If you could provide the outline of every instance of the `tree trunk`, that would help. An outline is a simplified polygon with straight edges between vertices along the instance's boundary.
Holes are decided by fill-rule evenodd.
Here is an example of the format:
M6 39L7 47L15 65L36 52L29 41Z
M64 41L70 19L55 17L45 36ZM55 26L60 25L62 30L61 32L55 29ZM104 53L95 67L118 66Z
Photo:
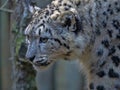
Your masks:
M25 28L29 22L31 18L31 15L28 10L28 6L30 3L34 3L36 2L31 2L31 0L17 0L16 5L16 6L15 12L12 18L16 18L16 22L11 21L13 25L12 29L12 33L11 37L12 41L11 46L12 61L13 73L13 90L37 90L35 80L36 73L31 64L30 64L24 60L26 51L26 46L24 42L24 37L23 33Z

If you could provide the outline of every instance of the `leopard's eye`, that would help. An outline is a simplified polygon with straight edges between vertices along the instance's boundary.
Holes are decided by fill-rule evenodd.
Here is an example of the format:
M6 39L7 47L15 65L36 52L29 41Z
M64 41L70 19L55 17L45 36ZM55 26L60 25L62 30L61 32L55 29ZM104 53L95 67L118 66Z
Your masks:
M41 37L40 40L41 43L45 43L49 40L48 39L46 36L45 38Z

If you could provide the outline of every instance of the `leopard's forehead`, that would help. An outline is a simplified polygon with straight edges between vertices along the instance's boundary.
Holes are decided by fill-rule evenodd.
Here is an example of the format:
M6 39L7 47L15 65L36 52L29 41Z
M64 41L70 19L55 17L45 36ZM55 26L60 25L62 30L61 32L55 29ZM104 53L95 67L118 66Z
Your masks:
M45 30L47 26L46 24L48 23L49 19L49 15L46 14L50 14L48 12L48 10L41 10L43 11L39 11L36 15L36 17L34 14L32 20L26 28L24 34L27 35L33 35L33 34L37 36L39 34L42 32L44 31L42 30Z
M38 35L40 32L44 32L48 26L47 24L51 22L51 20L55 20L55 22L60 15L61 17L61 13L68 11L70 11L76 13L76 10L75 10L73 5L71 1L67 0L54 0L56 1L51 1L53 2L44 9L41 9L35 12L30 23L29 24L26 28L24 33L25 35L29 35L34 33L34 35Z

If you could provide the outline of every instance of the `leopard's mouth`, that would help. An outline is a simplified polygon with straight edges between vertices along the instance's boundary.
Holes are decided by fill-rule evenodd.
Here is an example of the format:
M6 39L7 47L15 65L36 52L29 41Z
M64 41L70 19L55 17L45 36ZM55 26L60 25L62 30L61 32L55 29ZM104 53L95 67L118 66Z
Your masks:
M41 56L36 56L33 61L32 63L34 67L36 70L39 69L43 69L51 65L53 61L53 60L48 57L48 55L39 55Z
M52 60L47 61L49 60L35 60L33 63L33 65L41 67L42 66L47 66L51 64L52 62Z
M37 56L37 55L32 57L28 59L27 59L29 63L31 63L33 66L35 70L40 71L42 69L44 69L50 66L54 63L55 60L56 62L57 57L56 59L55 55L41 55Z
M44 61L38 60L36 62L35 60L32 64L34 68L36 71L40 71L44 69L47 69L47 67L51 66L51 65L53 61L54 60L48 60L50 61L46 60Z

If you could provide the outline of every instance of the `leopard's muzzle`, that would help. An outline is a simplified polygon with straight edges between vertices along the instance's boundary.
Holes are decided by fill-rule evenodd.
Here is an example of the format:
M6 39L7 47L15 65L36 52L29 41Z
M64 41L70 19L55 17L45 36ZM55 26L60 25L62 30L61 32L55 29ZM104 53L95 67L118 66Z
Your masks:
M33 64L36 66L46 66L50 64L51 62L46 55L42 55L38 57L35 57L34 61L33 59Z
M46 56L48 55L42 55L38 56L35 56L28 58L31 63L35 66L40 67L44 66L44 67L49 65L50 63L51 65L52 60L48 60L50 59Z

